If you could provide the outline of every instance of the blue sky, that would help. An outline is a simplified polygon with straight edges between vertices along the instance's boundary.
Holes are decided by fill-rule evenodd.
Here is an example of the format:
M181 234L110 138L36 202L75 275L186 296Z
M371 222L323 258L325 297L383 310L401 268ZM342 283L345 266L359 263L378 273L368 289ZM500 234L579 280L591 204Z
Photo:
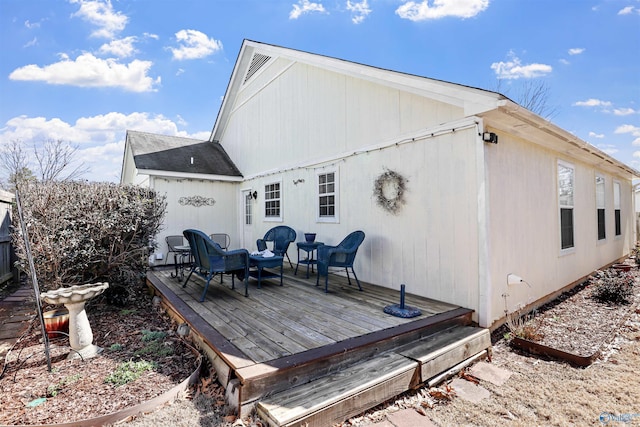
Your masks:
M543 81L549 89L549 103L556 111L551 121L632 167L640 170L640 0L180 0L0 0L0 145L16 139L36 145L49 138L64 140L78 146L78 156L92 169L87 180L119 181L126 129L207 139L212 129L243 39L248 39L418 75L501 92L515 99L519 88L532 79Z

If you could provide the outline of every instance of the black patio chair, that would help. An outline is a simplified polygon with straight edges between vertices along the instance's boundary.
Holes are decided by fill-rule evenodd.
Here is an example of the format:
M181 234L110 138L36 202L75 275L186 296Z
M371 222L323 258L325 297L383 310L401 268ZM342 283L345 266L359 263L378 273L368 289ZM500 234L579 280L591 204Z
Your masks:
M211 279L217 274L221 275L226 273L232 275L232 289L235 289L235 276L244 281L245 285L245 296L248 296L249 252L245 249L238 249L229 251L225 251L207 235L201 231L192 229L183 230L184 237L188 240L193 258L193 263L188 276L183 285L183 289L194 272L206 280L205 288L200 301L204 301Z

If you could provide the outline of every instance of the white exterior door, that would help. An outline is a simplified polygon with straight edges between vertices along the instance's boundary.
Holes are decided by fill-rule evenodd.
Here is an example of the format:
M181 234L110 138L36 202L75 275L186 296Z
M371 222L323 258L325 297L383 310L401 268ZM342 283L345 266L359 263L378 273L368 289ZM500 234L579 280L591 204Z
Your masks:
M252 229L253 225L254 205L254 201L250 189L242 190L242 212L243 216L242 229L242 242L241 247L245 248L251 252L254 250L255 243L253 240L253 233Z

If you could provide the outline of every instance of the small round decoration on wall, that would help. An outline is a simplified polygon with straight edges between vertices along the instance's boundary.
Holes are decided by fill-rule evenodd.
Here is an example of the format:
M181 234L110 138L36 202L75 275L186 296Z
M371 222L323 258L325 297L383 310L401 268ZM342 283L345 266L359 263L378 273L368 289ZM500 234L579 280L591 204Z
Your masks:
M386 170L385 172L379 175L374 184L374 195L379 206L385 210L395 215L405 203L404 195L406 188L407 179L397 172L390 170Z

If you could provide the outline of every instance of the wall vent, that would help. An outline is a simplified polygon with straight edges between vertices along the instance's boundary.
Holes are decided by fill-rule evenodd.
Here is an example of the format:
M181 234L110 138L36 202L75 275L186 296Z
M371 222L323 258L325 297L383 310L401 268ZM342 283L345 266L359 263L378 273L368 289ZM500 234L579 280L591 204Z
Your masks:
M245 83L264 65L272 58L272 57L256 53L253 57L251 63L249 67L243 83Z

